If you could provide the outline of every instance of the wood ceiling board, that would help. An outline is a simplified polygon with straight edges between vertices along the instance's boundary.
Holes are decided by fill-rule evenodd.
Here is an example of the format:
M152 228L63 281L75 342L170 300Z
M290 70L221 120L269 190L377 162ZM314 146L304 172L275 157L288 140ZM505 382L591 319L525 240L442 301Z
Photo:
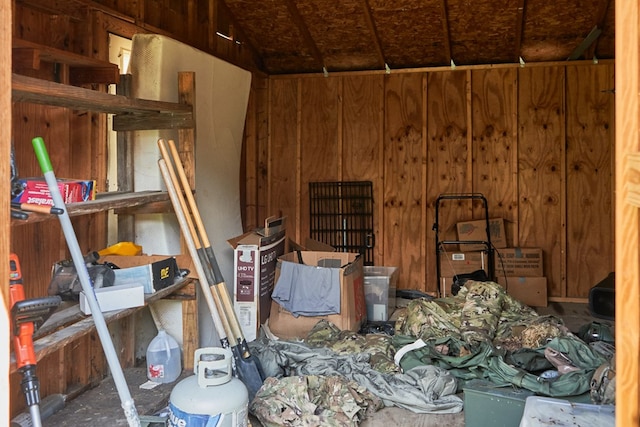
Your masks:
M323 56L327 70L372 69L380 66L375 45L375 34L370 31L367 23L366 12L363 0L306 0L296 2L296 6L310 33Z
M271 73L277 74L283 72L300 72L319 69L318 65L311 48L305 44L303 34L294 21L289 11L285 0L265 0L258 2L250 0L224 0L227 7L234 17L235 21L242 26L243 32L262 57L264 61L265 68Z
M422 1L408 0L402 0L391 2L380 0L369 0L372 16L379 34L382 50L388 64L392 68L404 68L426 66L436 66L449 65L449 61L445 38L443 31L443 13L441 0L426 0Z
M518 3L511 0L475 0L471 6L468 0L447 0L452 58L457 65L484 64L514 62L514 58L516 46L516 33L518 26Z
M546 61L565 60L584 39L598 22L598 16L602 3L610 0L585 0L579 2L575 0L558 0L551 2L547 0L528 0L526 4L525 21L522 45L522 57L527 61Z

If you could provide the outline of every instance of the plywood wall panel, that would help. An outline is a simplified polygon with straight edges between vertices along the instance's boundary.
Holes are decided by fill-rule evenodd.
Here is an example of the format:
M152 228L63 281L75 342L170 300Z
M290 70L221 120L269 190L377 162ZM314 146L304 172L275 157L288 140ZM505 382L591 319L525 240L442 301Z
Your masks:
M564 284L564 268L565 238L564 203L565 199L564 160L565 156L564 139L564 67L546 67L544 68L524 68L519 71L519 87L518 184L518 194L519 208L517 236L520 247L535 247L542 248L544 269L548 282L548 295L559 297L563 296Z
M472 71L472 122L473 150L473 191L481 193L488 199L490 217L504 217L508 244L518 244L514 240L514 223L517 218L517 161L516 157L517 143L517 70L512 68L504 69L486 69ZM484 212L474 208L474 218L484 218Z
M374 233L377 242L382 242L382 236L384 232L382 228L383 208L383 190L384 178L382 173L383 157L383 122L384 101L383 96L384 78L378 75L343 77L342 160L342 181L371 181L373 186L373 196L374 204L373 219ZM384 265L384 253L382 244L375 244L373 255L374 265Z
M54 172L59 177L73 178L74 174L70 164L66 159L70 156L69 139L70 132L69 119L69 110L62 108L19 103L14 105L13 124L13 143L18 176L24 178L42 176L42 171L38 163L31 141L36 136L42 137L48 150ZM67 257L66 245L58 221L49 223L38 223L20 226L11 235L11 251L17 254L21 262L23 276L26 284L25 289L27 297L37 297L46 295L53 263Z
M426 179L427 195L426 211L427 217L427 226L437 223L439 240L456 240L457 236L455 224L463 219L463 211L459 208L467 202L461 201L443 201L438 208L438 218L435 217L436 199L443 194L470 193L469 176L471 157L468 148L468 134L469 130L468 115L469 104L467 94L468 85L467 72L463 71L431 73L427 75L427 112L426 116L427 128L427 154L428 158ZM426 256L427 268L426 291L437 291L435 235L434 231L428 231L427 236ZM448 246L441 249L453 252L457 247Z
M278 214L287 216L288 220L287 234L291 237L297 239L296 230L296 224L298 220L298 209L299 197L297 181L299 170L299 152L297 136L298 82L294 79L287 80L273 80L270 85L269 106L269 126L270 130L268 152L269 162L268 169L269 201L267 207L267 216Z
M385 106L384 171L385 180L384 191L384 249L386 265L400 267L399 287L422 289L424 284L425 244L426 233L423 227L424 204L422 200L424 177L422 172L423 166L423 124L424 120L423 101L423 73L388 75L385 80Z
M341 78L335 77L319 79L302 79L301 84L300 122L306 124L300 128L301 167L300 172L300 211L299 224L301 241L310 236L309 182L341 181L341 171L340 167L342 156L338 123L340 115L340 109L338 93Z
M611 91L614 86L613 66L567 66L567 76L567 258L567 296L574 297L584 295L584 291L604 279L613 268L613 230L612 226L613 180L612 154L614 141L614 122L613 109L614 97Z

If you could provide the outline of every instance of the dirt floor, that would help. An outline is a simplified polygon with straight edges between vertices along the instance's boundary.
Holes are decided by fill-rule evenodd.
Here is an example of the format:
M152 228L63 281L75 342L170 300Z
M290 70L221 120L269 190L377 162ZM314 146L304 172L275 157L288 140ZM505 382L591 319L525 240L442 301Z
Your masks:
M62 427L84 425L127 426L116 389L111 378L107 378L99 386L84 393L67 403L66 407L43 422L44 427ZM425 427L456 427L465 425L465 411L455 414L416 414L400 408L388 407L377 412L374 417L366 420L360 425L364 427L379 427L402 426ZM127 381L139 414L152 414L165 407L173 384L165 384L150 390L141 389L140 385L146 382L146 372L144 368L125 369ZM612 332L614 327L613 322L596 319L592 317L586 304L572 303L550 303L548 307L538 308L539 315L553 314L563 318L566 326L573 332L577 332L581 326L594 320L611 326ZM253 416L251 422L252 426L257 427L261 425ZM142 424L149 427L164 425L158 424Z

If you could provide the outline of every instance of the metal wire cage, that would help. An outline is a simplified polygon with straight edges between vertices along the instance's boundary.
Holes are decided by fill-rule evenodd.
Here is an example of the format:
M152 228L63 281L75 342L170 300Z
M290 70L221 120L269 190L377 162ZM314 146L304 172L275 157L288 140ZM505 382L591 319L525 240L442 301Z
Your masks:
M373 250L375 243L373 227L373 187L371 181L345 181L341 182L309 182L310 206L310 237L314 239L334 247L337 251L359 253L363 256L364 265L373 265Z

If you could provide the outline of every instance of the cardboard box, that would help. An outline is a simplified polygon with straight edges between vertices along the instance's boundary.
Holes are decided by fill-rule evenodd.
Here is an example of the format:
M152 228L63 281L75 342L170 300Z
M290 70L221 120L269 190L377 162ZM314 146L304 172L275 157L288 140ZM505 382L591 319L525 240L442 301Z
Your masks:
M440 277L452 277L458 274L470 273L479 270L486 270L486 260L487 254L482 251L478 252L456 252L440 253Z
M122 285L135 284L142 285L145 294L150 294L167 287L173 284L179 275L179 267L188 269L191 273L195 270L191 266L191 258L187 255L179 255L175 256L161 255L151 255L127 256L109 255L104 257L100 258L99 262L109 262L119 267L119 269L114 269L115 277L114 285Z
M364 266L364 292L367 310L367 319L370 321L387 321L394 310L396 305L396 293L399 270L397 267L374 266Z
M548 305L547 296L547 277L510 277L498 276L498 283L505 287L508 294L512 296L519 301L526 305L534 307L545 307Z
M543 266L543 252L541 248L504 248L494 252L494 265L497 276L534 277L539 277L544 275Z
M104 312L142 306L144 305L144 286L137 284L127 284L125 285L117 285L95 289L94 293L100 307L101 312ZM91 315L91 309L84 291L81 291L79 296L80 310L87 315Z
M44 177L28 178L18 179L18 183L22 189L20 193L13 198L12 202L19 203L27 203L41 205L48 205L53 206L53 201L50 194L48 186ZM65 204L95 200L95 180L78 180L59 178L57 180L59 189L63 200Z
M283 218L276 226L272 219L267 220L264 229L254 230L227 241L234 249L234 309L246 340L251 341L255 340L260 326L268 320L271 309L271 296L275 282L276 264L279 257L285 253L285 231Z
M440 280L440 297L448 297L453 296L451 289L453 284L453 277L441 277Z
M457 223L457 230L458 240L463 241L487 241L486 228L486 220L480 220L466 221ZM507 244L503 218L489 219L489 230L491 238L491 244L496 248L506 248ZM485 244L460 244L460 251L475 251L487 249Z
M354 253L334 252L324 252L304 251L300 253L304 265L311 265L323 268L339 268L340 294L340 313L321 316L300 316L296 317L275 301L271 302L271 313L269 319L269 328L277 336L284 339L304 338L313 327L321 320L326 319L342 330L358 331L360 327L366 320L366 304L364 292L363 258L359 255ZM292 251L280 257L276 274L276 282L279 277L281 262L288 262L298 263L298 253Z

